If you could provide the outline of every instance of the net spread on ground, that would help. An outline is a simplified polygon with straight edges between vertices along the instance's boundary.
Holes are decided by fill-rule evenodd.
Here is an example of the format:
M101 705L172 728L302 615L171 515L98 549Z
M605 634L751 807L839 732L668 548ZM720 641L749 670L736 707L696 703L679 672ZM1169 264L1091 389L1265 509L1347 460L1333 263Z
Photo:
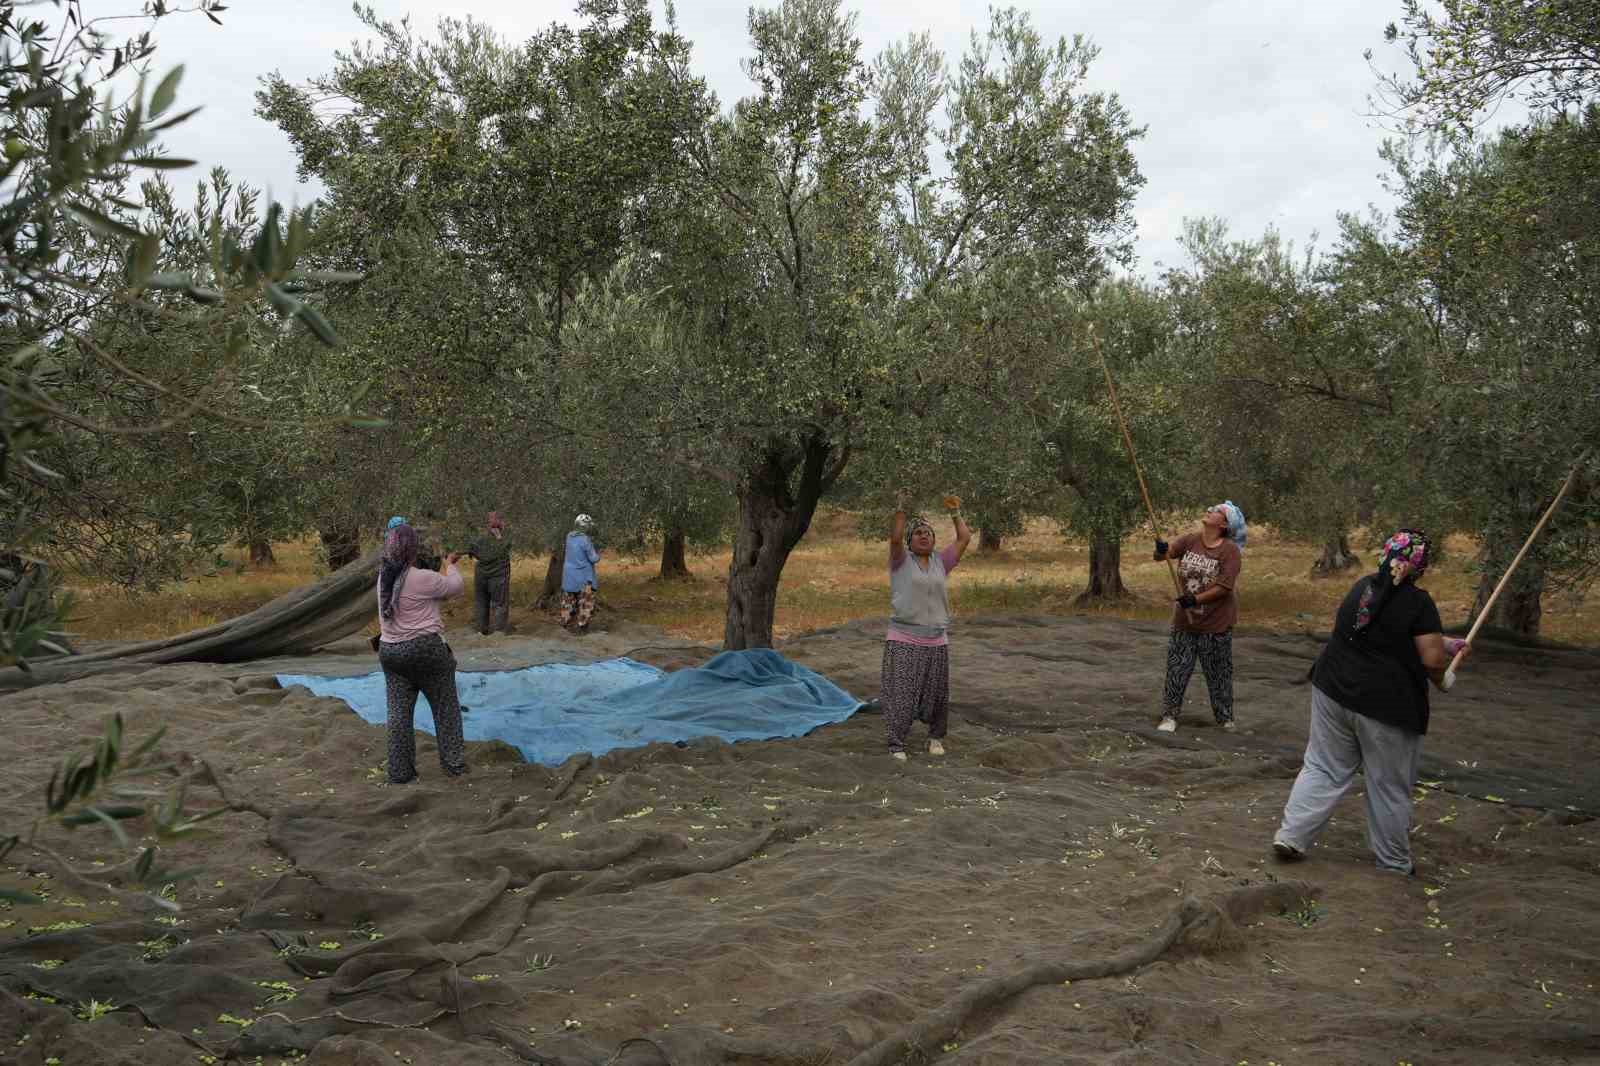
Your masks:
M610 750L715 737L731 742L801 736L824 724L845 720L862 703L820 675L767 649L721 653L701 667L669 673L626 658L579 664L549 664L507 671L457 673L458 694L465 708L464 731L467 740L499 739L513 745L531 762L554 766L577 753L600 755ZM317 695L341 699L366 721L381 725L387 721L386 688L382 671L344 678L286 674L277 675L282 686L303 685ZM433 716L425 697L417 698L416 727L433 734Z

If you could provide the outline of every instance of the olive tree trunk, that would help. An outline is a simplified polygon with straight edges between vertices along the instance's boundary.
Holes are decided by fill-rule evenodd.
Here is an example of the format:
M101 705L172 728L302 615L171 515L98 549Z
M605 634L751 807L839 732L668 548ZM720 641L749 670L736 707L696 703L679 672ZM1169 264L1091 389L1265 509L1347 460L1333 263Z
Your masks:
M557 541L551 552L544 581L535 603L537 609L552 609L559 603L562 590L562 579L565 557L565 536L561 536Z
M1542 595L1546 582L1546 564L1537 547L1526 556L1501 593L1485 621L1485 625L1509 631L1520 636L1535 637L1539 634L1542 612ZM1513 545L1500 549L1486 551L1483 557L1483 569L1471 612L1471 620L1475 621L1515 553L1517 546Z
M797 449L775 440L747 473L738 490L738 520L729 571L724 646L726 651L771 647L779 581L787 559L808 529L818 502L842 472L849 459L849 448L836 451L824 435L813 434Z
M1336 576L1356 566L1358 561L1349 546L1347 533L1341 532L1324 540L1322 555L1312 565L1311 576L1315 578Z
M1092 537L1090 545L1088 587L1075 599L1075 604L1080 606L1123 599L1130 595L1120 573L1121 544L1119 539L1097 534Z
M663 579L685 579L691 576L687 566L686 553L686 535L682 529L668 531L664 536L659 575Z
M262 538L256 538L249 541L248 547L250 565L257 567L272 567L277 565L271 541Z
M331 571L337 571L359 558L361 553L359 528L352 524L336 523L319 530L319 538Z
M978 546L980 554L993 554L998 553L1002 550L1003 539L1000 534L992 532L988 528L979 529L979 541Z

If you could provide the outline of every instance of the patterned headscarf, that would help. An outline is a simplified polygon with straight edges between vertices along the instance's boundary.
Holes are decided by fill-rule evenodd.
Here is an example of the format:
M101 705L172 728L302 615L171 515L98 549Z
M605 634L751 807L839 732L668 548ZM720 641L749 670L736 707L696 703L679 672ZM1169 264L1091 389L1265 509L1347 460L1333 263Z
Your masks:
M390 518L386 526L386 532L395 528L400 525L405 524L407 520L403 516L395 515Z
M492 511L487 513L487 528L491 530L497 529L504 530L505 526L505 522L501 512L496 511Z
M1236 544L1242 556L1245 550L1248 533L1247 524L1242 510L1230 500L1213 506L1207 510L1222 513L1226 521L1226 536Z
M419 539L414 528L402 520L399 525L392 525L386 535L380 565L379 583L380 613L384 619L394 619L394 600L403 586L405 576L415 561L419 551Z
M1386 541L1380 554L1380 560L1377 572L1373 575L1358 604L1352 635L1362 634L1380 614L1394 587L1414 581L1425 573L1428 566L1431 546L1426 534L1420 529L1405 528L1398 531Z
M918 529L926 529L931 537L936 538L936 534L930 523L922 515L913 515L908 520L904 538L907 549L911 546L912 538Z

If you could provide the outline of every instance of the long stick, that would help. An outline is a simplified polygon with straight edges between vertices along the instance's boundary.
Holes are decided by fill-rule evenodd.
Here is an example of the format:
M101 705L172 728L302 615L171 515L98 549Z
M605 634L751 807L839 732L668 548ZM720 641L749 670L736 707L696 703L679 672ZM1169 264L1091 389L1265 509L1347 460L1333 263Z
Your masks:
M1102 366L1112 403L1130 459L1135 470L1142 496L1157 538L1160 532L1152 502L1137 458L1135 448L1125 420L1121 411L1115 384L1100 345L1094 323L1090 322L1089 332L1094 348ZM1166 561L1175 589L1181 598L1184 591L1174 563L1169 557Z
M1489 616L1498 597L1544 527L1572 485L1588 454L1586 450L1579 458L1566 478L1551 504L1547 508L1483 606L1470 629L1462 647L1455 655L1446 671L1445 680L1447 689L1454 682L1456 666L1461 662L1473 640Z

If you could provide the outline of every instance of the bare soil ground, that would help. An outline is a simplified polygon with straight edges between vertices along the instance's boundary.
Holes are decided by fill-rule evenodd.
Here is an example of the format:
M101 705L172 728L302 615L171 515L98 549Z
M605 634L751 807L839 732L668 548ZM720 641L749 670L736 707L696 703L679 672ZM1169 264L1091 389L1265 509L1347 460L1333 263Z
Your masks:
M951 646L954 711L949 756L892 763L873 713L792 741L647 747L541 769L496 744L470 744L471 777L445 781L424 737L417 786L383 783L384 735L337 702L274 686L271 670L347 673L373 665L357 641L290 663L177 667L26 692L6 699L0 826L33 818L54 757L97 734L102 716L120 710L134 738L166 722L165 749L207 761L238 808L177 849L205 872L176 891L184 910L171 918L93 887L111 839L97 827L45 836L86 875L75 881L37 853L13 852L0 883L48 892L48 904L0 911L0 1063L163 1064L236 1060L332 1066L517 1062L777 1066L884 1063L1017 1064L1548 1064L1600 1062L1600 699L1600 653L1485 646L1435 710L1416 811L1417 877L1379 873L1365 850L1359 780L1308 862L1280 867L1267 849L1303 747L1315 638L1243 629L1236 640L1239 731L1213 729L1197 677L1179 734L1153 732L1166 635L1163 624L1109 617L965 616ZM702 661L711 650L616 621L583 643L550 631L498 640L451 634L465 669L628 653L671 667ZM882 620L800 636L779 649L865 698L876 695Z

